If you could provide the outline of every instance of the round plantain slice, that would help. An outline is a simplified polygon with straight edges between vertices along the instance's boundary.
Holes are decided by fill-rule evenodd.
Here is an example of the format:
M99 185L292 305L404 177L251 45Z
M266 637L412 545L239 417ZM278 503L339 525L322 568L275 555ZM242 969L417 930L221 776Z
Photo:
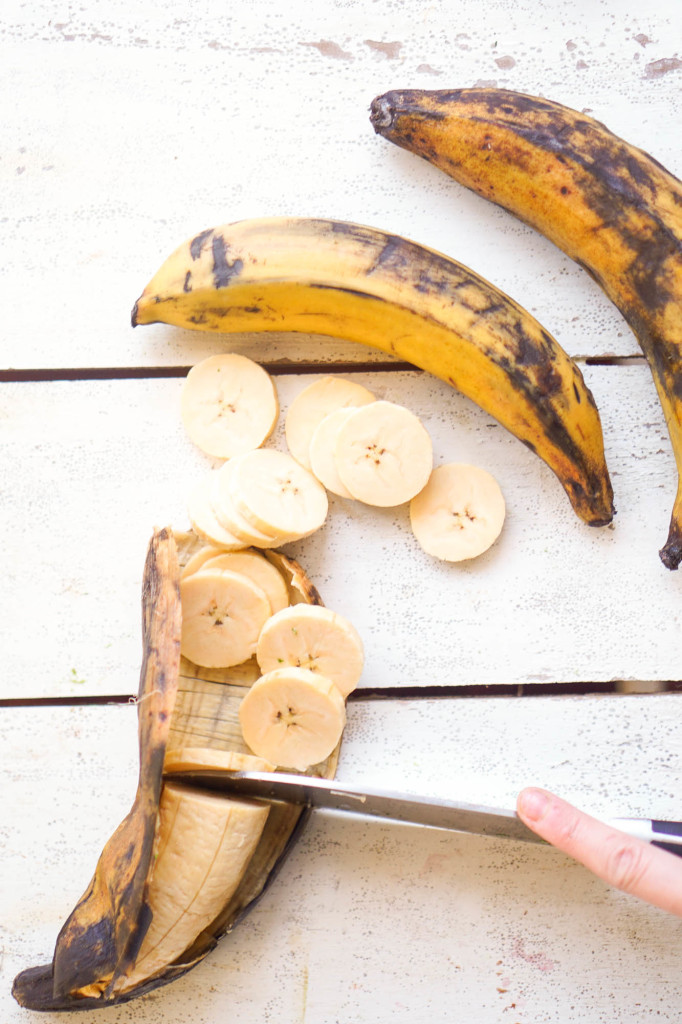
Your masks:
M206 667L228 668L246 661L255 653L258 637L271 611L265 592L251 580L241 574L227 570L206 570L187 577L180 582L182 614L181 654L194 663Z
M311 469L309 448L314 432L321 421L328 415L338 409L353 406L358 407L375 401L375 396L365 387L353 381L333 376L326 376L310 384L299 393L289 407L285 422L285 432L287 444L293 457L305 468Z
M180 577L181 579L192 574L208 561L213 558L220 556L226 552L225 548L217 547L213 545L207 545L199 549L190 559L185 566L180 569Z
M293 605L282 610L267 620L259 636L256 655L260 669L265 674L281 667L297 667L307 669L331 680L344 698L357 686L364 666L364 648L359 634L353 625L342 616L323 606Z
M260 678L251 688L241 703L239 715L245 742L256 755L266 758L281 767L304 771L329 756L339 742L346 720L344 699L330 679L304 668L286 667L270 672Z
M335 452L336 466L340 479L353 497L367 504L382 507L392 507L409 501L426 485L433 467L433 455L431 439L418 418L411 411L397 404L385 401L378 401L366 406L356 409L341 427L337 436Z
M309 452L312 472L328 491L340 497L347 498L353 497L339 476L335 454L338 437L340 430L357 407L350 407L336 410L328 415L318 424L310 443Z
M228 570L238 573L247 577L264 591L273 614L289 606L289 597L286 585L280 572L261 553L246 550L238 552L220 554L208 559L197 571L210 570Z
M289 541L296 539L296 535L270 530L263 530L243 515L233 499L233 481L237 459L227 462L213 473L210 489L210 501L217 520L229 532L241 538L245 545L261 548L274 548Z
M248 541L244 541L220 522L215 514L211 501L212 477L205 477L196 484L190 495L188 506L188 515L193 528L197 535L209 544L218 546L224 551L239 550L248 545Z
M273 432L279 413L279 405L274 380L261 366L245 356L234 353L212 355L191 368L184 382L181 397L181 419L189 437L203 452L214 457L228 459L236 455L260 446Z
M505 501L498 483L492 475L482 468L466 464L451 463L435 468L425 488L410 502L410 519L413 532L420 546L429 554L442 560L455 562L477 557L490 548L500 534L505 520Z
M234 459L230 491L236 510L257 529L276 536L287 536L299 539L310 535L323 525L328 511L328 501L325 489L310 471L301 466L289 454L272 449L258 449Z

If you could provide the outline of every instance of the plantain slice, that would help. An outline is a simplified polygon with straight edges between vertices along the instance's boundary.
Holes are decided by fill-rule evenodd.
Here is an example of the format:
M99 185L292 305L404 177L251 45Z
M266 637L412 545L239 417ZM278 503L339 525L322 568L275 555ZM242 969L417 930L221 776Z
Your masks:
M213 918L174 961L147 977L135 964L153 916L150 900L155 857L161 839L159 810L164 786L165 751L202 750L242 755L251 753L243 742L238 714L241 699L261 673L255 659L229 669L204 669L180 656L181 610L178 584L181 570L205 543L193 533L179 533L166 528L154 532L147 554L142 591L143 658L138 697L138 723L140 766L137 789L131 810L106 843L88 887L58 934L52 963L22 971L15 979L12 992L20 1006L39 1011L94 1009L128 1001L176 979L197 964L215 947L219 938L236 924L270 883L308 818L309 811L296 805L272 804L259 838L226 902L216 902ZM298 563L277 552L266 551L265 556L283 575L291 603L322 604L320 596ZM335 775L339 745L325 761L308 770L308 774L331 778ZM191 833L184 856L192 858ZM127 987L126 979L136 979L132 987Z

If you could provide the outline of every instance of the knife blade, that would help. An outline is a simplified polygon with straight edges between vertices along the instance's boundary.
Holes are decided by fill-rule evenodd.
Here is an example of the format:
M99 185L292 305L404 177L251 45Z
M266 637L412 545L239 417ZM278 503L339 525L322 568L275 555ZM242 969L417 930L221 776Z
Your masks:
M346 785L337 781L280 772L237 772L215 769L193 769L170 773L167 777L175 781L221 792L227 795L298 804L309 807L485 836L490 836L547 845L545 841L523 823L515 811L382 789ZM682 823L625 818L608 819L609 825L682 856Z
M514 812L458 802L371 788L349 786L337 781L302 775L265 772L235 772L211 769L195 769L172 773L169 778L236 796L293 803L327 810L386 819L436 828L515 839L539 843L544 842L522 822Z

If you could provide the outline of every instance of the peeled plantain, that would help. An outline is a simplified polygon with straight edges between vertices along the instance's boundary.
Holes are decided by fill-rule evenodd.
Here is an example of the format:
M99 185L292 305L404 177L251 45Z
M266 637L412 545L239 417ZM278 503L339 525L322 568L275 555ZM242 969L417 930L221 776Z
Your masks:
M12 992L19 1005L39 1011L93 1009L125 1002L176 979L202 960L263 892L300 831L309 813L298 806L276 803L271 806L214 796L173 782L171 773L202 756L207 763L229 765L250 754L242 739L238 716L240 702L259 672L255 659L229 670L199 668L180 656L181 612L178 581L180 569L203 544L193 533L175 533L167 528L154 532L147 554L142 592L143 658L138 698L140 768L137 790L131 810L106 843L88 887L58 934L52 963L22 971L15 979ZM297 563L274 551L266 555L284 576L292 603L322 604L318 594ZM202 861L207 865L200 889L183 905L182 872L195 872ZM168 921L174 927L183 922L177 934L188 935L187 945L168 962ZM310 769L308 773L333 778L338 757L338 747L326 761ZM223 838L228 818L235 842L209 848L211 831Z

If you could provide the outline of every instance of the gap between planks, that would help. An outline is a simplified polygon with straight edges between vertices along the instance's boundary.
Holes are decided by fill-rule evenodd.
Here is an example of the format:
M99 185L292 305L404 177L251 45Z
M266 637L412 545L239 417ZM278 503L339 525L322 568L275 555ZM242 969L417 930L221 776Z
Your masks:
M625 695L682 692L682 681L616 681L605 682L469 685L463 686L390 687L381 689L359 688L348 698L354 702L386 700L450 698L517 697L600 694L621 696ZM0 382L18 382L166 378L178 378L186 376L192 366L168 366L164 367L116 367L17 369L0 370ZM410 363L394 360L383 362L337 362L332 364L313 361L286 361L262 362L263 367L273 375L289 374L399 372L419 369ZM0 707L81 706L136 703L136 695L132 694L115 695L21 698L0 698ZM645 360L643 355L627 356L578 356L573 358L588 365L627 365Z
M402 700L503 697L518 698L556 696L578 696L597 695L620 696L645 695L663 693L682 693L682 681L645 681L618 680L606 682L499 684L448 686L417 686L389 687L381 689L358 688L346 699L354 703L374 701ZM25 698L0 698L0 708L18 707L119 705L137 703L136 694L64 696Z
M137 367L99 367L12 369L0 370L0 382L34 382L162 378L181 378L187 375L192 366ZM264 360L260 365L272 375L329 373L333 374L420 371L413 363L398 360L369 362L351 361L328 363L316 361L304 361L298 362L283 360L269 362ZM644 361L644 355L618 356L575 356L573 361L591 366L628 365Z

